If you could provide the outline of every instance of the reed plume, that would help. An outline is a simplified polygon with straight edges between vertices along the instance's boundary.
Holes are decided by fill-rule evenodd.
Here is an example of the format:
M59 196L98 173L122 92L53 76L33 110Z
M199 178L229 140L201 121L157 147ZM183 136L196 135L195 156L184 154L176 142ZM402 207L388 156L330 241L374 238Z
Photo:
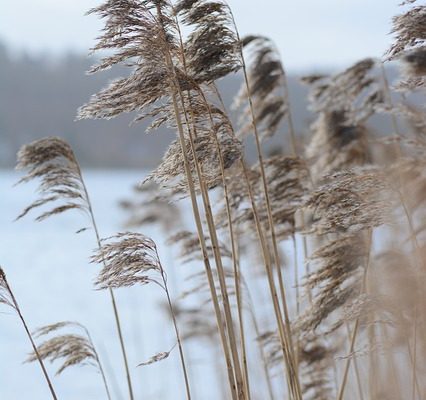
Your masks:
M189 190L186 182L182 152L179 141L174 141L169 147L163 158L162 162L145 180L144 182L153 181L167 189L171 189L183 195L188 195ZM202 178L208 188L211 189L220 185L222 181L219 162L214 140L213 140L209 131L197 129L198 134L194 140L196 155L198 160L198 164L202 166L203 170ZM238 140L230 138L222 133L219 139L224 161L225 169L229 168L241 158L241 145ZM187 151L190 156L187 158L194 174L196 171L195 163L192 157L190 139L186 140ZM196 188L200 190L198 183ZM215 134L219 135L221 133L217 132Z
M64 370L76 365L90 365L96 368L101 375L108 399L110 400L111 398L107 382L101 362L98 353L87 329L81 324L74 322L64 321L42 327L33 332L34 337L40 339L65 328L70 329L77 329L83 331L83 335L75 333L58 334L46 340L37 346L37 350L38 354L32 352L25 362L35 362L39 357L43 360L48 360L51 362L58 360L63 360L63 364L57 370L56 375L60 375Z
M134 197L130 199L124 199L120 201L119 205L128 215L125 223L125 227L132 228L140 227L151 224L159 224L165 232L169 233L181 225L182 221L181 211L178 205L171 201L170 198L173 194L160 189L156 184L146 184L142 185L138 185L133 188Z
M329 76L315 76L313 80L312 77L306 77L303 81L311 86L311 91L309 95L310 106L313 111L318 112L337 110L343 110L351 113L353 121L357 121L357 114L361 111L356 108L357 100L364 96L374 93L378 90L377 79L374 74L374 69L377 61L371 58L367 58L356 63L342 72Z
M198 239L197 234L192 232L186 231L180 231L175 234L169 237L167 243L170 244L175 244L179 245L180 251L179 256L183 263L188 263L194 261L202 261L203 255L199 247ZM232 258L232 254L228 247L224 243L220 243L220 251L223 257L231 259ZM206 237L206 247L209 255L212 256L213 254L213 247L211 243L211 239L208 237Z
M361 324L365 317L374 315L375 308L368 308L365 299L368 282L368 272L371 268L372 236L373 229L392 222L392 211L396 203L391 187L390 181L386 179L380 168L367 165L333 174L324 178L325 184L310 193L306 203L313 211L310 228L319 235L336 235L338 239L330 240L312 255L311 260L321 261L315 271L307 275L307 284L313 295L312 307L306 310L299 319L298 325L303 332L312 333L321 325L324 330L328 318L334 315L328 334L345 324L348 328L350 320L342 310L350 308L355 319L352 332L347 328L349 336L349 355L344 368L342 381L337 390L337 398L341 400L345 392L348 374ZM358 386L361 387L356 357L354 363ZM355 305L362 311L357 313Z
M426 6L422 5L414 5L406 12L393 17L392 22L393 25L392 32L395 36L395 41L387 51L386 55L388 59L392 59L398 56L402 53L406 51L412 50L424 44L426 39L426 31L425 27L426 17Z
M339 308L353 300L358 294L360 290L360 283L362 279L362 271L366 262L367 252L366 245L362 236L352 235L348 235L328 243L314 252L310 258L310 262L319 264L315 271L306 277L305 283L310 289L317 288L319 289L314 296L312 305L300 318L298 323L301 330L307 332L314 330L331 314Z
M41 197L28 206L16 219L22 218L30 211L44 205L49 205L54 201L60 204L38 216L36 220L40 221L53 215L59 214L72 209L83 210L88 216L99 247L100 240L97 226L88 192L77 160L70 146L63 139L56 137L47 137L23 146L18 153L17 169L28 169L27 174L17 183L23 183L35 179L40 179L39 190ZM114 315L126 372L130 396L133 399L133 393L125 346L123 338L117 306L113 292L110 290ZM83 227L76 232L79 233L85 231L88 227Z
M198 84L212 82L240 69L241 67L236 51L237 42L237 38L232 28L232 20L225 3L221 1L197 0L183 0L176 2L174 9L176 15L182 20L183 24L191 28L191 31L185 41L184 45L186 69L186 73Z
M23 212L16 218L19 219L23 217L33 210L39 207L53 203L53 208L40 214L35 220L41 221L53 215L61 213L71 209L76 209L88 212L88 203L85 197L83 185L78 164L71 148L66 142L57 137L51 137L38 140L21 148L17 156L17 170L28 170L27 174L17 183L24 183L36 179L40 179L39 192L43 195L23 210ZM54 204L59 201L59 205Z
M173 317L173 323L177 340L185 382L187 399L191 399L189 384L183 350L176 319L173 313L173 309L167 283L167 276L161 264L155 243L149 238L142 234L127 232L123 232L101 241L102 245L92 256L92 262L102 264L103 266L94 285L99 289L104 289L126 287L141 284L155 283L163 289L166 294L169 307ZM146 365L167 357L170 352L155 356L148 362L139 365Z
M146 284L150 282L154 282L158 283L155 278L151 277L151 273L161 273L161 269L160 264L156 250L156 245L151 239L141 234L127 232L121 233L109 238L101 240L102 245L94 254L92 258L92 262L104 265L100 272L95 284L98 289L105 289L111 287L115 288L128 286L132 286L136 284Z
M289 157L277 155L264 160L264 167L271 201L274 206L272 210L276 231L277 238L282 241L295 233L295 212L302 204L307 188L308 173L304 162L299 157ZM251 231L256 235L253 210L248 200L249 195L242 171L235 170L234 175L230 182L230 191L233 195L231 201L235 225L242 231ZM255 163L248 172L248 178L258 210L259 218L265 232L270 231L268 215L263 206L263 190L261 174L259 164ZM219 215L219 225L226 225L226 213L223 205Z
M249 50L248 68L248 78L250 83L251 97L253 102L253 106L256 111L256 123L263 139L273 136L277 131L282 121L287 116L288 106L282 94L284 90L284 70L278 53L272 41L266 37L258 36L248 36L241 39L241 43L244 48ZM242 108L239 119L241 127L239 131L239 135L248 134L251 130L251 124L246 122L250 119L250 108L244 99L246 98L245 85L243 84L238 95L234 101L234 108Z
M367 143L367 130L363 125L351 124L348 120L348 115L342 109L322 112L315 123L311 126L314 132L306 149L306 156L309 163L312 178L316 183L322 180L324 175L339 171L343 168L348 168L364 164L370 160L370 153Z
M139 364L137 365L140 366L145 366L150 365L157 362L161 361L169 357L170 354L172 350L169 351L161 352L160 352L156 354L151 357L146 361Z
M406 73L410 76L417 77L423 77L426 73L426 46L421 46L409 52L403 56L402 60L404 64Z
M330 372L332 368L332 358L335 352L335 348L320 343L317 336L312 336L310 337L306 337L300 346L300 350L299 361L301 365L302 373L301 371L304 398L308 400L326 400L332 398L334 393L331 382Z
M354 233L380 226L390 221L393 206L395 201L391 191L391 187L384 174L378 167L366 166L333 174L327 177L326 183L308 195L305 206L314 212L310 229L318 234L337 233Z
M24 318L20 308L14 294L6 277L6 275L2 267L0 265L0 303L10 307L16 312L22 324L24 329L33 349L35 358L38 362L42 370L44 377L46 381L51 395L54 400L57 400L57 396L43 361L43 357L39 353L34 341L33 336L30 331Z

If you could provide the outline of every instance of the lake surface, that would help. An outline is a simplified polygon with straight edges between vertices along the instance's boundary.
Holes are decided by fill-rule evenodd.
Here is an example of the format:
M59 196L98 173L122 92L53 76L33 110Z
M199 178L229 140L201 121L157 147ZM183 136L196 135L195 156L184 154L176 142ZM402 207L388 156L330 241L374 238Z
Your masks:
M94 290L92 285L99 267L90 263L89 258L96 244L92 230L75 235L77 230L89 224L84 214L71 211L39 223L32 219L38 214L34 213L21 220L13 222L22 209L35 199L35 187L34 183L13 187L20 175L11 171L0 171L0 263L6 272L17 299L31 329L60 321L78 321L89 329L97 346L106 369L114 400L128 398L126 389L124 372L108 292ZM173 351L169 359L150 366L136 368L137 364L147 360L157 352L170 350L174 343L172 326L159 303L164 298L158 288L149 285L116 291L137 399L184 399L184 389L178 362L178 351ZM13 311L3 305L0 310L0 400L47 400L50 396L38 365L22 363L31 349L20 322ZM131 187L143 177L140 173L125 171L87 171L85 177L101 236L106 237L123 230L123 226L126 216L118 207L118 200L131 197ZM62 400L96 400L106 398L100 376L92 366L70 368L57 378L53 376L59 364L47 365L56 390ZM153 228L143 232L157 241L165 269L172 262L171 249L163 244L165 236L157 229ZM206 371L202 354L197 350L191 374L192 381L200 383ZM216 382L204 382L202 391L196 397L202 399L217 399ZM188 346L188 358L197 349Z
M100 267L90 263L90 257L96 246L94 232L90 230L76 234L79 229L89 226L88 218L82 213L72 210L40 222L34 222L37 213L31 213L21 220L13 222L17 215L36 198L36 185L32 183L13 187L21 175L13 171L0 171L0 263L6 272L30 329L62 321L78 321L88 328L101 356L114 400L128 399L125 375L109 295L106 291L96 291L92 286ZM165 312L165 295L155 284L116 290L116 295L127 346L136 399L175 400L186 399L177 348L173 351L168 359L149 366L136 367L157 353L170 350L175 343L173 327ZM31 349L20 322L13 310L0 305L0 400L49 400L50 395L38 364L23 363ZM143 178L143 172L106 170L102 171L83 171L91 199L101 238L128 230L123 226L128 216L118 205L119 200L132 198L132 187ZM223 389L226 384L223 374L221 350L211 348L208 341L185 342L186 359L189 364L191 388L194 400L213 400L224 399ZM61 364L57 363L47 366L60 400L97 400L106 398L100 375L92 366L79 366L67 369L62 375L55 377L55 372ZM163 266L168 274L172 297L178 298L182 288L195 285L184 278L204 269L200 262L181 265L175 260L179 250L165 243L168 235L159 228L147 226L142 232L156 241ZM242 260L243 274L255 306L261 331L276 329L262 265L255 253ZM256 338L250 318L246 315L248 349L252 350L248 356L252 378L252 399L263 399L265 395L265 383L256 343ZM285 242L281 248L289 266L285 271L287 290L293 290L292 244ZM180 203L183 220L179 228L193 230L192 213L186 200ZM193 307L200 307L199 297L186 300ZM282 374L274 373L274 385L280 385ZM299 266L303 264L299 253Z

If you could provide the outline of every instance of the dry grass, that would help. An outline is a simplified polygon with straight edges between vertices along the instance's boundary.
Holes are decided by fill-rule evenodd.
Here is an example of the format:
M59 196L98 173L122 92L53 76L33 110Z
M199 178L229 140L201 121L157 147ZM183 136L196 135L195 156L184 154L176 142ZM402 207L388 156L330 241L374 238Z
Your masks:
M170 238L167 245L177 246L183 264L203 267L188 272L180 297L172 302L166 273L152 239L137 232L119 233L102 241L79 165L69 145L59 138L45 138L23 147L18 155L18 168L28 170L20 182L38 179L40 196L22 212L19 218L42 206L54 205L36 218L40 220L77 209L86 213L99 245L91 260L101 266L94 286L110 292L126 372L130 400L144 395L134 393L113 289L154 283L164 291L177 345L140 363L140 367L167 359L175 347L179 350L185 391L178 396L193 399L198 382L191 382L190 371L198 367L183 355L186 342L206 342L222 386L221 398L239 400L287 398L293 400L424 399L426 298L424 294L426 233L425 110L409 104L410 94L424 90L426 63L424 42L426 6L415 4L392 21L396 38L386 55L390 59L397 58L403 66L398 84L391 88L381 61L368 58L332 76L314 75L302 78L310 89L309 101L315 116L305 143L295 131L285 69L273 42L259 35L240 38L231 10L223 1L183 0L173 3L167 0L109 0L89 12L103 17L105 26L94 50L113 50L91 69L92 74L118 64L130 67L129 76L114 81L78 110L78 118L112 118L124 113L136 114L135 121L150 118L152 131L166 124L178 133L160 163L141 185L142 200L121 203L131 213L127 225L135 229L158 223ZM36 347L5 276L0 269L0 302L16 309L34 346L29 360L40 362L54 399L55 394L42 360L64 360L57 373L75 364L92 364L100 371L109 400L108 380L88 331L76 323L55 323L36 332L41 337L63 329L83 329L83 334L69 333L54 336ZM239 70L245 79L234 103L240 119L233 124L215 82ZM368 128L371 117L379 115L391 119L393 131L380 136ZM271 136L283 135L284 151L267 157L263 147ZM178 207L188 202L192 210L194 232L183 230ZM245 159L245 145L253 133L258 161L250 165ZM293 248L291 257L282 256L290 243ZM396 89L405 93L402 97L391 96Z

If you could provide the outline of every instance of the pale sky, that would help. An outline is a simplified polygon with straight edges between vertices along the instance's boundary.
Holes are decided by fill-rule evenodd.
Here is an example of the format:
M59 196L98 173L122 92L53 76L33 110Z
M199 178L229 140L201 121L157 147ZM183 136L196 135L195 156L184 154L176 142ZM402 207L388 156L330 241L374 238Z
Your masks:
M229 0L242 35L250 33L261 33L275 40L281 52L286 66L291 70L333 67L343 67L361 58L369 56L381 57L390 43L391 17L401 12L402 8L397 6L402 0ZM61 54L70 50L87 53L102 26L95 16L83 16L86 10L101 3L101 0L0 0L0 39L13 51L43 52Z

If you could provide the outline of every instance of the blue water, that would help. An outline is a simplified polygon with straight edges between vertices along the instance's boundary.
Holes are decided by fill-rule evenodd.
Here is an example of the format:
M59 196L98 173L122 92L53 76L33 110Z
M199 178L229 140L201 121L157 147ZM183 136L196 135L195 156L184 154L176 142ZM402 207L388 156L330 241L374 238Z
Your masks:
M61 321L78 321L89 329L104 365L114 400L128 399L125 375L113 317L110 298L107 292L94 290L93 285L99 266L90 263L90 257L97 244L92 230L78 234L74 232L90 224L86 216L80 212L70 211L38 223L33 220L38 213L31 214L14 223L15 217L36 198L34 183L12 187L19 178L18 172L0 170L0 263L6 272L31 331L41 326ZM136 366L160 351L168 351L175 343L173 328L164 311L164 294L155 284L116 290L132 376L136 399L179 400L186 398L177 349L173 351L167 360L145 367ZM23 363L31 347L19 320L12 309L0 305L0 400L49 400L50 395L38 364ZM132 171L89 171L84 173L101 237L107 237L126 229L123 225L128 216L118 207L118 201L132 196L132 186L143 178L143 174ZM223 390L226 386L221 349L209 347L210 342L205 340L197 343L185 342L185 348L194 400L211 400L226 399ZM100 375L92 366L71 367L59 376L54 376L59 364L47 365L60 400L97 400L106 398ZM145 227L142 232L156 240L163 266L168 274L172 297L177 298L183 288L187 289L191 282L186 282L185 277L204 269L200 263L181 265L175 260L178 250L165 243L168 234L155 227ZM255 247L241 266L256 306L261 330L274 329L273 314L260 261L253 255L257 252ZM249 359L253 400L265 398L264 377L257 350L255 334L246 314L248 348L252 349ZM184 200L180 206L183 213L182 229L193 229L190 206ZM282 248L286 260L292 265L291 244L287 243ZM285 271L288 290L293 290L292 267ZM199 305L200 299L189 299L190 306ZM275 383L279 385L281 374L275 373Z
M90 263L89 258L96 245L93 231L75 234L77 230L89 224L84 214L71 211L39 223L32 220L37 214L32 214L16 222L12 222L23 208L35 199L35 184L29 184L12 187L20 175L11 171L0 171L0 260L31 329L63 320L77 321L85 325L90 331L101 355L108 377L114 399L128 399L122 362L108 292L94 291L92 283L99 267ZM183 399L184 395L177 351L173 352L169 359L157 364L141 368L135 366L158 352L169 350L174 344L172 327L159 305L163 296L158 287L148 286L130 288L116 291L130 363L137 399ZM20 322L12 310L0 306L0 400L43 400L51 398L37 363L27 364L22 363L31 349ZM85 175L101 236L105 237L124 230L125 215L117 206L118 200L131 196L131 187L142 178L141 173L121 171L89 171ZM60 400L94 400L106 398L100 376L92 366L70 368L57 378L53 376L59 364L47 365ZM162 245L164 237L159 230L153 228L143 231L158 242L164 265L169 265L171 250ZM196 360L197 366L192 373L194 378L203 373L202 360ZM212 389L198 398L216 398Z

